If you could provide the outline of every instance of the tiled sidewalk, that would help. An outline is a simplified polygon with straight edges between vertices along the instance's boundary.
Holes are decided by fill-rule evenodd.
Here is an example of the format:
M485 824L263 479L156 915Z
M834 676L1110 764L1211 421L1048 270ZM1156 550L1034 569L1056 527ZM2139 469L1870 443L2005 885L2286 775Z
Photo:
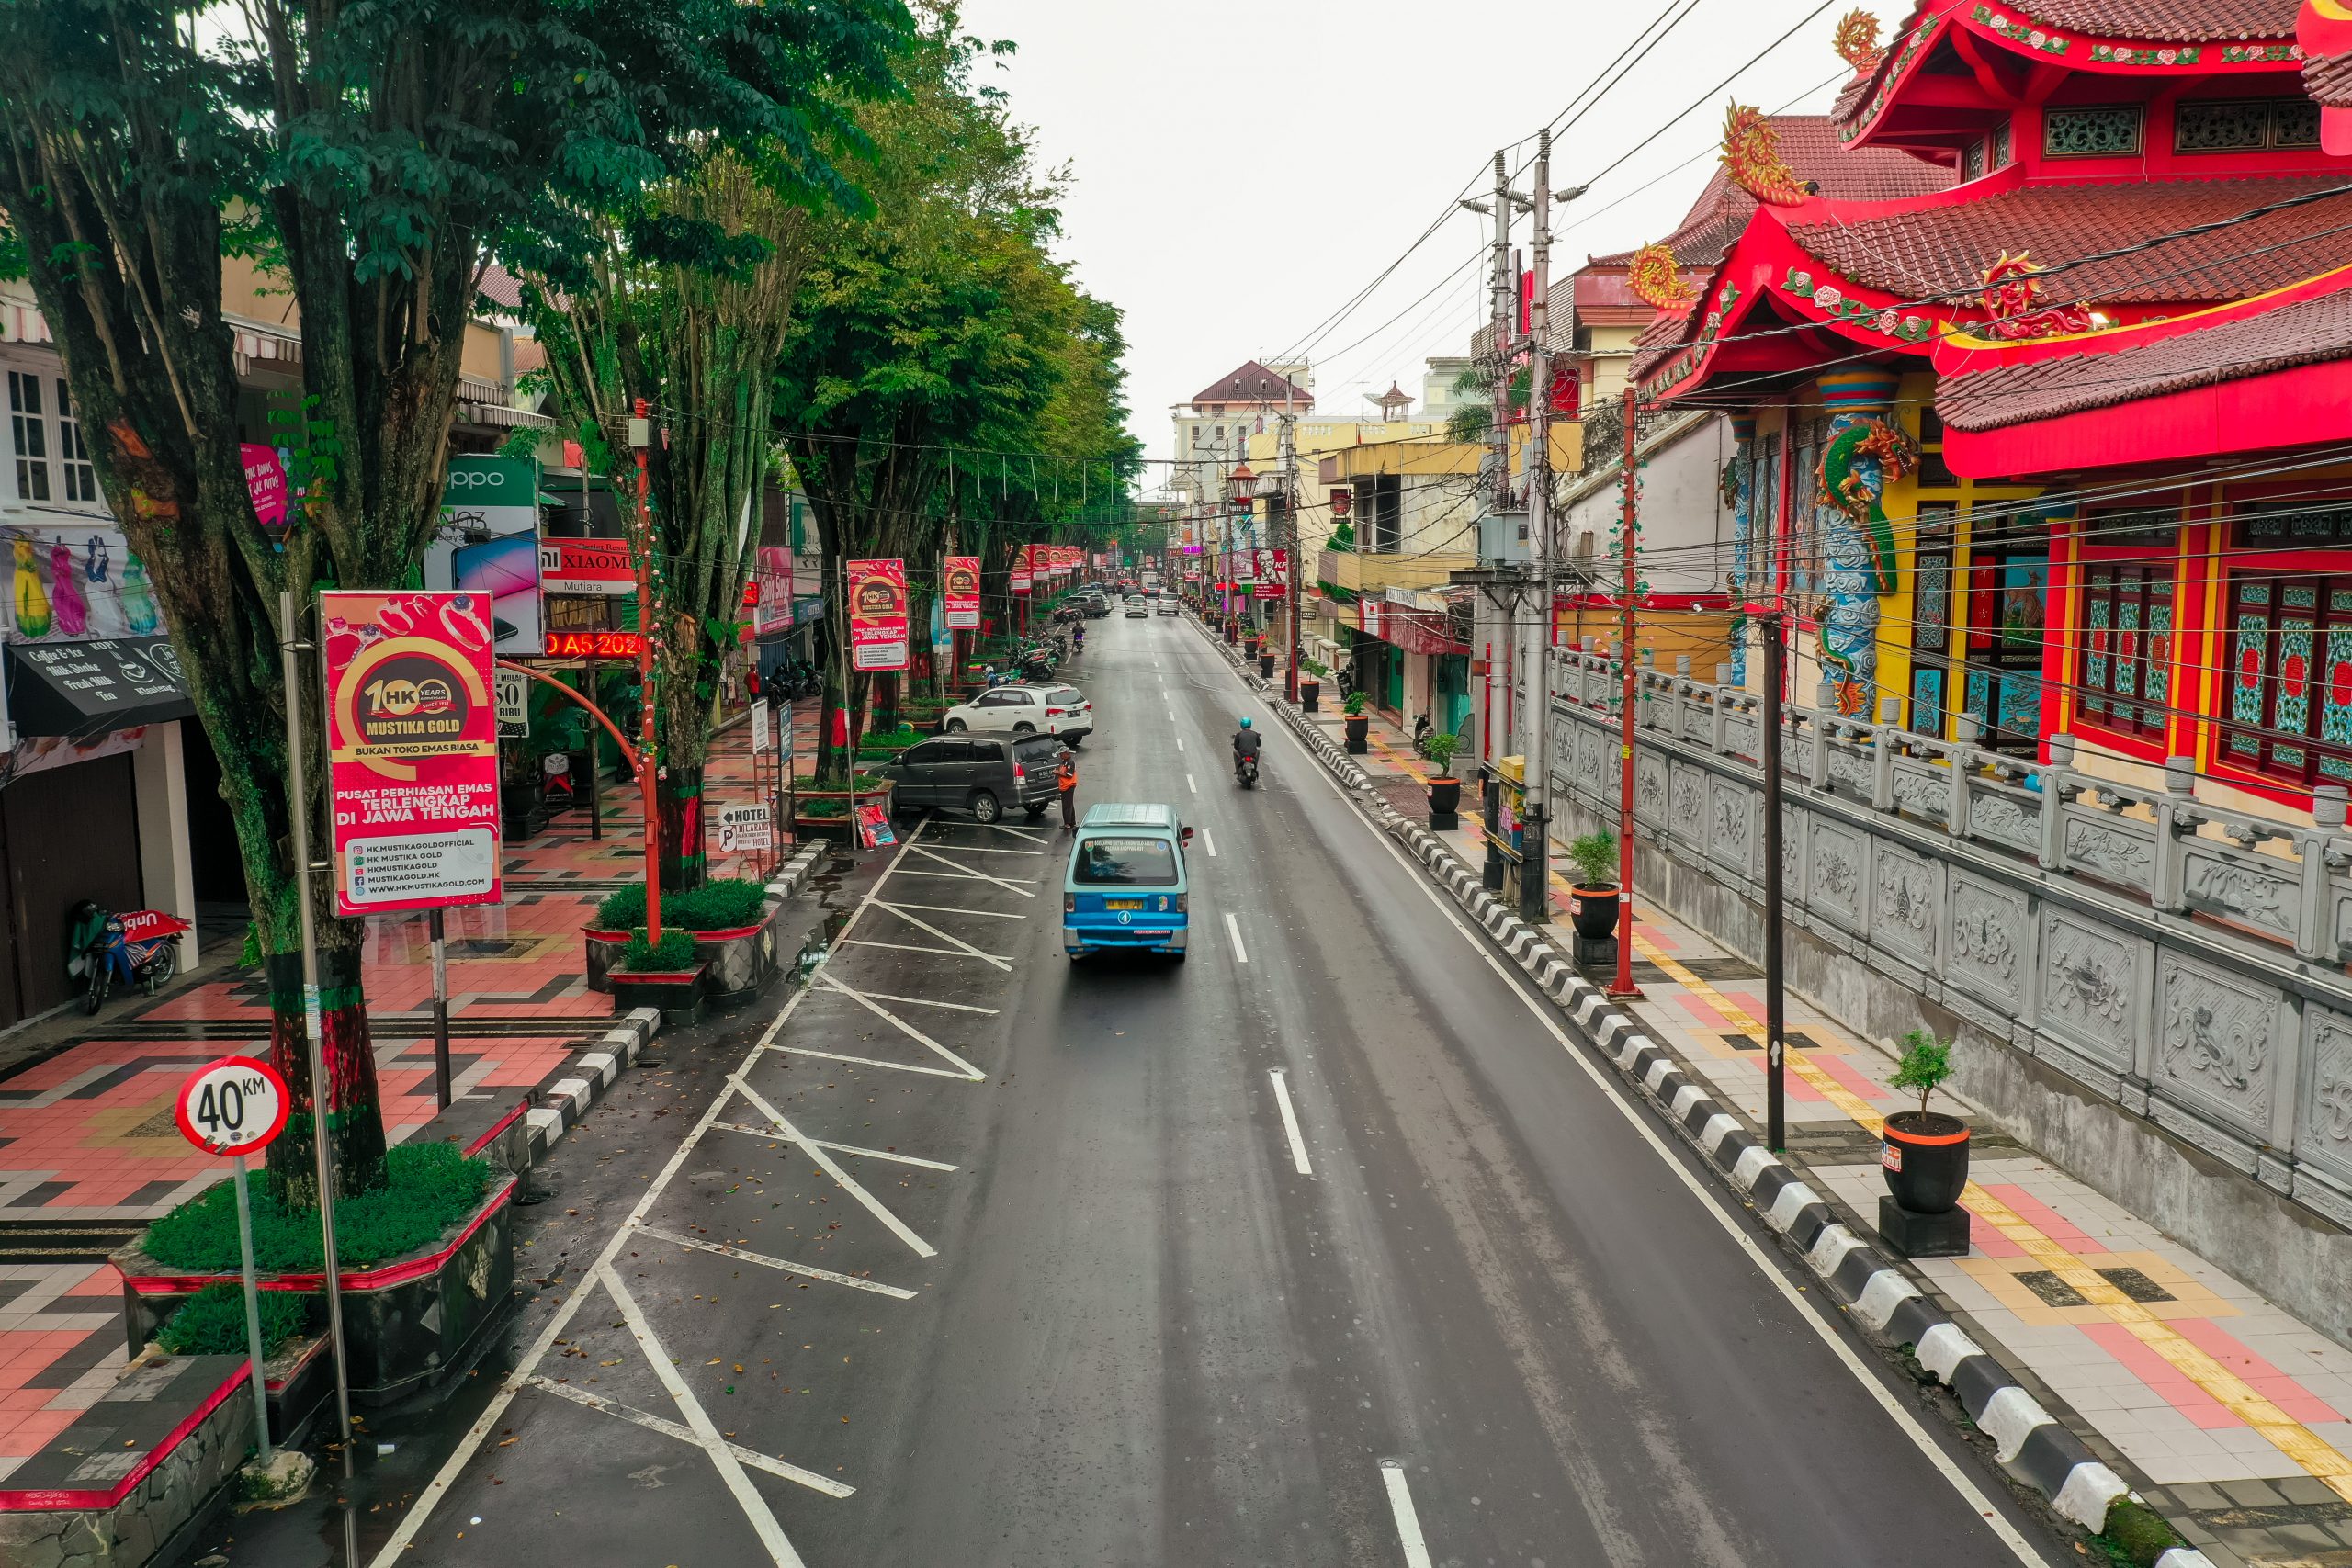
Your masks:
M42 1259L37 1227L128 1227L153 1218L228 1175L227 1164L192 1150L175 1127L174 1098L192 1067L228 1053L266 1051L267 996L256 976L220 964L152 1002L119 1001L54 1053L0 1080L0 1483L97 1397L126 1359L111 1265ZM575 1053L584 1029L608 1021L609 1001L585 988L579 932L605 890L642 877L641 814L635 786L605 784L602 840L592 840L584 814L574 812L506 854L507 899L501 907L447 911L454 1094L516 1100L550 1080ZM429 939L423 915L372 919L363 959L388 1136L397 1143L435 1117ZM706 774L706 808L755 797L747 729L740 725L719 736ZM713 874L763 874L771 856L714 859ZM804 712L796 736L803 756L813 754L815 714Z
M1966 1258L1917 1260L1911 1267L1975 1337L2069 1414L2076 1429L2222 1568L2346 1568L2352 1563L2352 1353L2014 1141L1979 1130L1964 1206L1971 1213L1972 1248ZM1648 910L1636 928L1636 1014L1645 1029L1719 1099L1760 1124L1764 1093L1761 972L1694 930ZM1917 1101L1884 1088L1894 1058L1791 995L1786 1112L1792 1153L1858 1235L1874 1237L1878 1198L1885 1190L1876 1160L1879 1119ZM1425 767L1401 733L1375 719L1369 753L1357 760L1398 808L1423 816ZM1486 852L1473 811L1464 810L1462 831L1442 836L1467 865L1478 867ZM1323 714L1318 721L1338 738L1340 716ZM1555 877L1555 905L1565 904L1565 880Z

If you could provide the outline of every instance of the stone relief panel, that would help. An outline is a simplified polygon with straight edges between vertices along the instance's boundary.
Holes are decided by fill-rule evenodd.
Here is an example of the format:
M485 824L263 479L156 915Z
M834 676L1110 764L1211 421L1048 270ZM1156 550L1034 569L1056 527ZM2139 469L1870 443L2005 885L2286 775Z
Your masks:
M1939 828L1948 825L1951 810L1951 784L1942 773L1916 772L1905 768L1898 761L1893 780L1893 797L1898 810Z
M2011 795L1972 791L1968 821L1972 836L1997 842L2031 855L2040 852L2038 809L2030 810L2021 802Z
M2301 1160L2318 1167L2346 1182L2352 1182L2352 1016L2309 1003L2305 1009L2306 1052L2311 1064L2306 1075L2308 1086L2298 1120L2296 1154Z
M1861 833L1818 817L1813 820L1809 849L1810 878L1804 886L1804 901L1813 912L1827 914L1850 931L1863 930L1870 850L1869 841Z
M1711 857L1747 876L1755 874L1759 834L1756 823L1758 795L1744 784L1717 777L1707 780L1709 808L1707 823L1707 852Z
M2075 1045L2107 1068L2125 1073L2134 1066L2137 1015L2142 1007L2141 952L2146 944L2059 910L2045 909L2040 1028Z
M1783 803L1781 809L1781 877L1784 895L1802 905L1805 883L1804 871L1807 859L1807 814ZM1759 861L1766 851L1759 845L1758 852Z
M1733 713L1726 716L1724 723L1724 742L1726 750L1737 756L1753 761L1760 755L1760 722L1750 713Z
M2154 863L2153 828L2149 826L2095 815L2086 817L2079 807L2068 807L2063 831L2063 846L2068 867L2084 871L2109 882L2145 894L2152 886Z
M1887 842L1874 840L1871 913L1868 933L1872 942L1925 968L1934 964L1940 928L1939 867Z
M1827 770L1831 784L1866 801L1872 797L1874 768L1871 755L1833 743L1828 750Z
M2263 856L2220 854L2195 839L2183 840L2183 892L2190 908L2245 923L2293 940L2301 886L2290 867L2277 874L2252 862Z
M1598 801L1613 806L1616 802L1619 771L1611 765L1619 760L1604 731L1595 725L1577 723L1573 725L1576 750L1575 779L1577 788Z
M1668 826L1668 772L1666 758L1645 752L1636 748L1635 811L1637 823L1663 832Z
M2155 1054L2149 1079L2177 1101L2193 1106L2250 1138L2267 1137L2281 1054L2281 994L2171 951L2159 952Z
M2028 900L2023 894L1975 878L1955 868L1950 872L1950 918L1946 929L1945 981L1996 1006L2013 1019L2022 1010L2030 967L2030 936L2032 929Z
M1671 833L1685 843L1704 850L1707 840L1706 779L1701 769L1689 763L1672 762L1669 769Z

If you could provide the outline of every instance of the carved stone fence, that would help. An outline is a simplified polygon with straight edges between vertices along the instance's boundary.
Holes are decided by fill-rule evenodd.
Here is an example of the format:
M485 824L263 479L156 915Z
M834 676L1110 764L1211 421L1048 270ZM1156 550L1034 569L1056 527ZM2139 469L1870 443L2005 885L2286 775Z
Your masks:
M2314 827L2296 827L2197 803L2192 764L2177 759L2163 791L2133 790L2071 768L2072 741L2055 742L2056 761L2041 765L1812 706L1785 714L1782 884L1790 922L2267 1187L2346 1228L2352 1224L2352 843L2342 790L2322 791ZM1763 854L1759 698L1739 689L1645 668L1637 681L1636 823L1645 843L1760 906ZM1568 653L1555 671L1551 770L1557 791L1606 820L1618 811L1620 679L1604 656Z

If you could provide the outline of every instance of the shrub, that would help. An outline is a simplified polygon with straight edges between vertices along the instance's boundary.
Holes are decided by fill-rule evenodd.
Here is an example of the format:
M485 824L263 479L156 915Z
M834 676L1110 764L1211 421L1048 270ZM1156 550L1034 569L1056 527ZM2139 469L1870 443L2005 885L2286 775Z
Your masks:
M691 931L735 929L758 922L763 913L765 888L760 882L735 878L714 878L693 889L679 893L664 892L662 899L662 925ZM628 931L644 924L646 915L644 885L637 884L615 891L598 903L594 929L609 931Z
M162 1348L175 1355L243 1354L248 1350L242 1283L220 1282L206 1286L172 1313L156 1332L156 1341ZM256 1293L265 1361L309 1329L312 1304L322 1299L313 1295L266 1291Z
M886 782L880 775L858 770L852 776L852 787L861 791L877 789ZM814 774L797 774L794 782L796 789L802 791L838 787L831 784L821 785Z
M1303 674L1319 682L1329 677L1331 671L1329 666L1312 659L1302 658L1299 662L1299 667Z
M1356 691L1350 694L1344 700L1343 706L1345 713L1352 716L1359 716L1363 715L1368 705L1368 694L1362 691Z
M1566 847L1568 859L1576 865L1579 886L1615 886L1615 874L1619 868L1619 849L1615 836L1603 830L1575 838Z
M1447 732L1439 732L1430 736L1423 744L1429 759L1436 769L1438 777L1451 777L1451 763L1461 744L1461 736Z
M598 903L594 922L594 929L606 931L627 931L643 923L645 917L645 887L639 883L617 889L605 897Z
M619 970L644 973L674 973L693 968L695 963L695 946L692 931L673 926L665 928L658 943L648 942L645 927L635 928L623 948L617 966Z
M1918 1093L1922 1116L1927 1114L1929 1096L1950 1077L1951 1042L1941 1039L1927 1029L1914 1029L1901 1041L1902 1052L1897 1070L1888 1081L1891 1088Z
M387 1153L388 1184L381 1190L342 1200L335 1205L339 1258L345 1267L368 1267L422 1248L477 1208L493 1176L488 1162L465 1156L451 1144L397 1145ZM162 1265L187 1272L232 1272L241 1266L234 1186L224 1180L153 1224L140 1245ZM285 1201L282 1182L264 1170L255 1178L252 1194L256 1266L274 1272L310 1272L324 1268L318 1212L290 1209Z
M842 799L820 798L798 802L797 807L797 816L813 818L845 817L849 816L849 803Z

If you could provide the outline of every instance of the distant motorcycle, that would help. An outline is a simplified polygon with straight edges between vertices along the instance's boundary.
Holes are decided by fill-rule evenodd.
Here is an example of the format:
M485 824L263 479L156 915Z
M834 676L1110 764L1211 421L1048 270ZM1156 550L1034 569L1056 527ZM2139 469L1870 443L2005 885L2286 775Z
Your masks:
M178 936L191 929L191 923L167 912L144 908L113 915L86 900L74 910L72 951L76 954L69 964L69 974L85 980L85 1014L96 1015L115 985L145 984L149 994L175 976L178 960Z

